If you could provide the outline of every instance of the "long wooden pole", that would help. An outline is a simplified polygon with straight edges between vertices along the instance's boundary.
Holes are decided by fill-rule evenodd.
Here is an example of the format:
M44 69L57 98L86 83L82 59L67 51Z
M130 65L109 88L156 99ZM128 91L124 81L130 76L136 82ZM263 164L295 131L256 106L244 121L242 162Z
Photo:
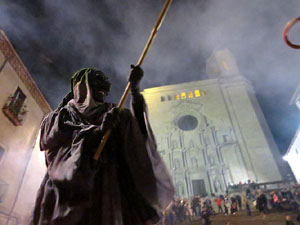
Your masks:
M137 66L141 66L144 60L145 56L146 56L151 45L159 29L172 2L172 0L166 0L166 1L162 10L158 18L154 27L153 28L146 45L145 46L141 55L136 65ZM111 133L111 129L109 129L105 134L102 139L100 144L95 154L94 155L94 160L98 160L109 137ZM129 81L128 83L123 94L117 107L118 109L122 108L131 88L131 84Z

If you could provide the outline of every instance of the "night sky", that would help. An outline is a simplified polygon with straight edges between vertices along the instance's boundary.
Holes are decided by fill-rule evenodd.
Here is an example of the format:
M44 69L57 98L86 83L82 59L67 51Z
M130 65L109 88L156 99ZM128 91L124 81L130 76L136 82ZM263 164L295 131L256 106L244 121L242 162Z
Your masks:
M145 74L141 87L146 88L207 79L205 72L205 60L216 50L229 49L236 58L241 74L251 81L255 90L260 104L279 148L282 153L286 151L300 121L300 113L294 105L289 105L290 100L296 88L300 83L300 50L294 50L285 45L282 38L282 30L287 22L292 19L300 16L300 0L174 0L163 24L144 62L143 67ZM99 68L108 74L113 84L109 100L117 103L125 87L130 64L136 63L148 38L151 30L164 3L164 0L105 0L101 1L91 0L43 0L0 0L0 29L4 30L39 87L53 108L57 106L62 98L69 90L69 79L74 72L83 67L92 67ZM290 32L291 40L300 44L300 22Z

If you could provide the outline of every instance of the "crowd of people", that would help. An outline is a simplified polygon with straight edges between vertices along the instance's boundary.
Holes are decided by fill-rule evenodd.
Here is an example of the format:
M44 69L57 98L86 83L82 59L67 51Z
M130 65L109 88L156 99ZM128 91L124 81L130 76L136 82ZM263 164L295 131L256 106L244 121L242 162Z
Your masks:
M195 195L189 202L187 199L181 198L176 198L163 213L162 221L162 225L177 225L182 223L185 221L191 221L195 218L199 218L203 219L204 223L207 225L211 224L210 219L211 215L215 215L216 214L213 208L211 199L207 197L203 198L200 197L200 195Z
M298 187L294 192L294 194L291 190L287 189L283 189L279 191L274 191L270 193L271 198L270 200L270 204L272 208L279 210L297 210L298 206L298 202L300 202L300 188Z
M211 225L211 217L218 214L223 214L226 216L235 215L239 211L245 211L246 216L252 216L254 210L259 212L263 219L268 213L279 211L294 212L298 212L298 216L296 219L300 224L300 185L296 185L290 189L285 188L275 191L263 191L260 189L251 189L249 188L242 192L215 196L209 197L202 197L199 195L195 195L192 199L188 200L183 198L176 198L163 213L162 225L177 225L181 224L185 221L202 220L204 225Z

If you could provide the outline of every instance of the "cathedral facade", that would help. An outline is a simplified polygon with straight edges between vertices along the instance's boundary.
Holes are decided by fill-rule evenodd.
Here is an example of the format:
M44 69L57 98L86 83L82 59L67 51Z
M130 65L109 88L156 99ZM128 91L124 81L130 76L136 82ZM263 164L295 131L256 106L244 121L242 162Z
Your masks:
M145 89L143 93L148 106L150 120L156 139L160 153L171 173L178 196L190 197L196 194L203 196L224 193L228 185L246 181L264 182L279 181L284 179L285 165L280 155L256 98L250 82L240 75L234 58L228 50L214 53L207 61L207 71L211 79L187 83Z

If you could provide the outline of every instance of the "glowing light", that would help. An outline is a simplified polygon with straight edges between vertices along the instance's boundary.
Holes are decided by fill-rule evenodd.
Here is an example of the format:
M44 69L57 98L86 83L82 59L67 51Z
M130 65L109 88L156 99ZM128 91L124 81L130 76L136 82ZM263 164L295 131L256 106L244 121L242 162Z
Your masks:
M164 96L160 96L161 100L161 102L168 101L184 99L189 98L199 97L207 95L207 92L206 91L202 91L197 89L197 90L185 92L182 92L179 94L171 96L169 95Z
M181 94L181 99L186 99L186 94L187 93L183 92Z

